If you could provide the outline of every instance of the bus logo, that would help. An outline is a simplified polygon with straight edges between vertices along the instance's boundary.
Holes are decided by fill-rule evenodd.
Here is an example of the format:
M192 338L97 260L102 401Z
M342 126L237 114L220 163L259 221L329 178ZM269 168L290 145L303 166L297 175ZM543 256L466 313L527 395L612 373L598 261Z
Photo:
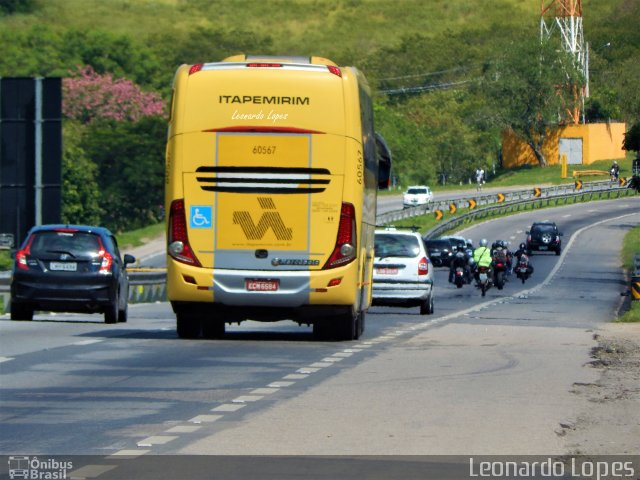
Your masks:
M258 200L260 207L263 211L262 215L257 223L254 222L250 212L246 211L237 211L233 212L233 223L241 226L247 240L261 240L269 229L273 230L277 240L293 240L292 228L286 227L281 217L279 212L275 211L276 209L275 203L272 198L259 197Z

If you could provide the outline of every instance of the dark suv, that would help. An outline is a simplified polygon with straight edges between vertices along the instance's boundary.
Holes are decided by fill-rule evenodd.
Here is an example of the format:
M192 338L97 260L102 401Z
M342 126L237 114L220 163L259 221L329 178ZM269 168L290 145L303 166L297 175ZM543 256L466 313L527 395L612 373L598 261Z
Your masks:
M450 239L437 238L439 239L423 239L429 258L435 267L449 266L450 260L452 256L452 244Z
M526 249L529 256L533 250L540 251L553 251L556 255L560 255L561 251L561 236L563 235L558 229L554 222L534 222L527 233Z
M16 252L11 287L11 320L32 320L35 310L42 310L64 312L103 313L105 323L126 322L127 315L129 283L125 265L135 262L134 256L126 255L122 260L115 238L107 228L78 225L45 225L35 227L30 230L20 249Z

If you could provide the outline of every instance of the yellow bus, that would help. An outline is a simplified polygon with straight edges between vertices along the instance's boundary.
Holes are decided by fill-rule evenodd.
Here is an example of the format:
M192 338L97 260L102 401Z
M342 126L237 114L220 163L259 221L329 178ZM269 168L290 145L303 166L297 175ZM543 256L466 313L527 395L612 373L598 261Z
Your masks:
M279 57L238 55L213 63L180 66L175 75L166 157L166 209L168 213L167 293L177 320L177 331L180 338L217 338L225 333L225 324L247 320L270 321L289 319L303 325L313 325L313 333L322 338L357 339L364 330L365 312L370 305L377 188L387 186L392 158L382 139L374 131L370 90L364 77L355 67L341 67L321 57Z

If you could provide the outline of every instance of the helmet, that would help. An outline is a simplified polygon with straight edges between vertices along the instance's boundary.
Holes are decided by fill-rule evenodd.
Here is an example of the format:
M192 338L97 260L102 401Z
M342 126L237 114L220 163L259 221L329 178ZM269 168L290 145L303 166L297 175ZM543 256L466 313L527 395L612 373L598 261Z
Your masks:
M521 244L520 242L519 249L521 250L525 250L526 246L524 242L522 242Z
M487 239L484 238L480 240L479 245L483 247L486 247L487 245Z

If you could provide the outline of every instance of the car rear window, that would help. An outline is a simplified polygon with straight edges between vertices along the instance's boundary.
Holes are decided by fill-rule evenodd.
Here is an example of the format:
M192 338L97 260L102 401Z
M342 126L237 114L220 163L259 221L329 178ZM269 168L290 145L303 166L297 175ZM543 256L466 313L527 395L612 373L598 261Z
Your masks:
M100 249L100 244L98 236L94 234L86 232L78 232L44 231L35 233L30 249L31 255L37 255L53 253L66 253L76 256L89 255L96 256Z
M375 236L374 253L376 257L403 257L412 258L418 256L420 253L419 241L417 237L406 235L392 235L384 234Z
M436 248L441 249L446 248L450 248L451 246L450 242L447 240L430 240L426 242L427 249L428 248Z
M535 225L532 229L532 231L537 232L549 232L554 233L557 231L557 227L553 225Z

